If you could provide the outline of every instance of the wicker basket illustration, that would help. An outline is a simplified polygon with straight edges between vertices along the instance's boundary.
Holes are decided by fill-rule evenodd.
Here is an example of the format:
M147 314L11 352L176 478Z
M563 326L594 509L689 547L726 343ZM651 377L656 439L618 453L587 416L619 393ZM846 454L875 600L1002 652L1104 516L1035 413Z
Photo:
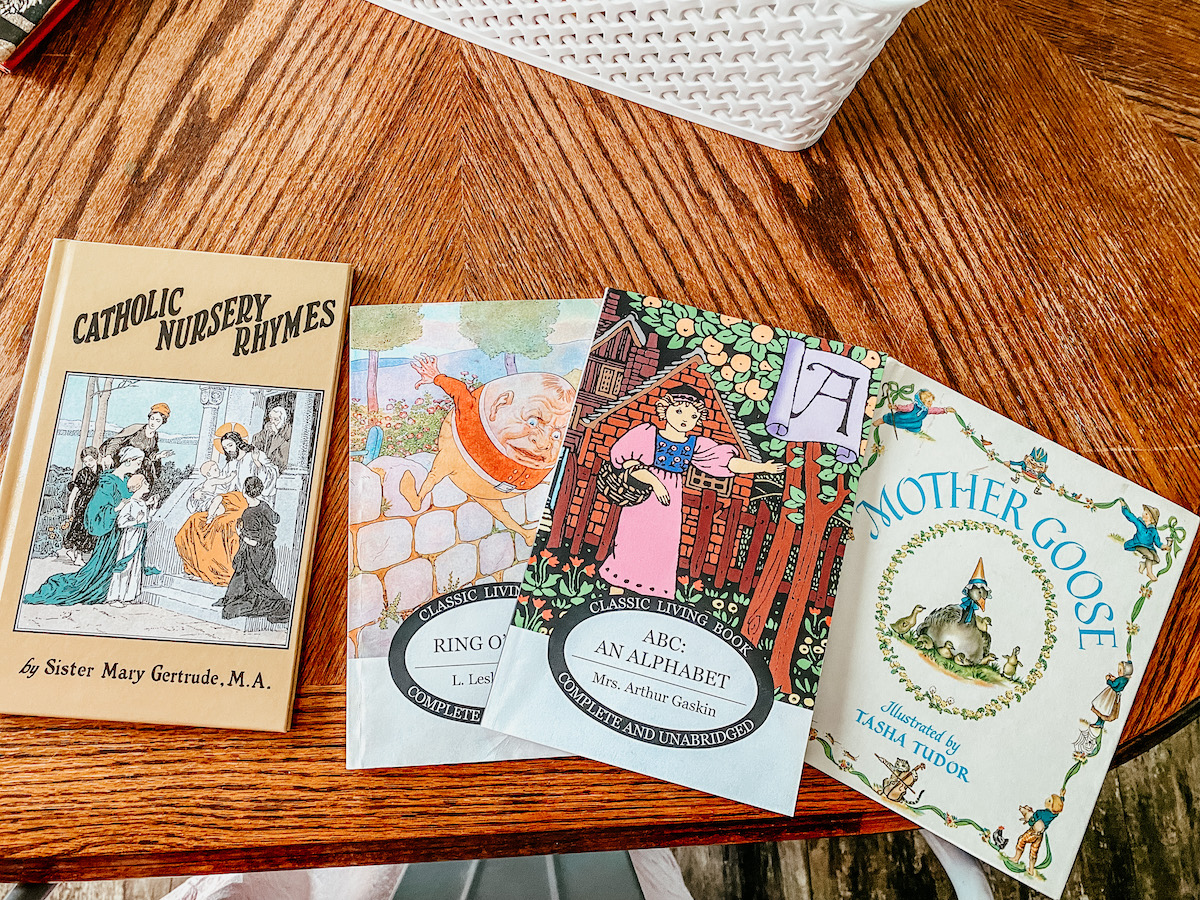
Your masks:
M596 477L597 487L600 493L611 502L620 506L630 506L637 505L649 499L653 491L650 486L632 477L632 470L616 468L609 460L602 460Z
M373 0L380 5L425 24L589 86L751 141L784 150L800 150L817 142L832 117L909 10L925 0Z

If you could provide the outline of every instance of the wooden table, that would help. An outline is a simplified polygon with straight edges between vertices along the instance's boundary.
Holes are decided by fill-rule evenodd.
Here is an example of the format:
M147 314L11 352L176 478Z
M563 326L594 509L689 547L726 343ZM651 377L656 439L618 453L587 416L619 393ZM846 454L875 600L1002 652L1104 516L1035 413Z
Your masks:
M130 4L82 3L20 75L0 81L3 292L0 433L7 435L50 240L53 236L354 262L356 303L594 294L611 283L881 348L1099 463L1193 508L1200 477L1194 418L1200 290L1200 7L1188 0L933 1L910 16L814 150L793 154L771 151L624 102L469 46L357 0L136 0ZM911 828L905 821L809 770L795 818L786 819L579 759L352 773L344 770L344 616L347 390L343 371L293 732L267 735L42 719L0 718L0 879L55 880L787 838ZM1198 565L1189 564L1117 758L1128 758L1200 709Z

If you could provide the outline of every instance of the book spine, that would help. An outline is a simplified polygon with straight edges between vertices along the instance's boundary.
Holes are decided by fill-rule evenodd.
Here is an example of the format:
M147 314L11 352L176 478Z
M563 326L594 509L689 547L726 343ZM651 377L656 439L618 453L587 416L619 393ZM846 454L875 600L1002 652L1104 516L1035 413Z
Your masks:
M307 562L298 579L295 603L299 609L293 615L301 630L306 620L308 595L314 560L317 529L333 422L335 415L333 404L337 390L339 369L343 364L343 353L338 353L327 382L330 389L323 402L313 465L313 486L300 559ZM349 320L349 307L353 278L353 268L347 268L341 298L342 319L339 328L339 347L345 343L345 334ZM300 663L300 652L293 654L290 695L292 702L287 705L281 731L290 730L298 686ZM341 491L348 490L348 476L340 482ZM344 366L349 373L348 359Z
M0 489L0 530L0 572L7 571L15 549L17 524L28 481L28 465L34 451L37 418L43 403L49 364L48 337L61 315L62 304L61 300L62 274L71 256L71 242L56 239L52 246L34 328L28 344L27 361L13 420Z

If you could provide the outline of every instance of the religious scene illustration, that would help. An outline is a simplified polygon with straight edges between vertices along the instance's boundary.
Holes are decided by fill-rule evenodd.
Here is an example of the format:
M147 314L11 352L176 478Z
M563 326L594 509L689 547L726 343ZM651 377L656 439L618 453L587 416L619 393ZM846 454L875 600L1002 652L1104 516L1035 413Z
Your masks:
M348 652L351 658L385 657L396 626L433 597L467 586L521 581L550 488L549 479L566 435L597 312L594 299L386 305L354 308L351 318L351 385L348 628Z
M320 391L72 373L65 378L15 630L260 646L288 646L312 477L312 462L323 397Z
M608 290L552 490L546 525L534 549L514 618L515 626L549 634L564 615L594 598L630 595L675 600L706 611L756 647L768 663L775 700L810 708L815 696L858 476L881 366L878 353L649 296Z
M881 653L885 669L845 676L841 706L864 705L864 693L901 687L875 708L816 714L807 761L851 786L891 803L899 812L989 863L1056 897L1061 891L1119 733L1124 693L1135 674L1142 620L1149 619L1146 653L1171 597L1155 598L1156 583L1165 576L1173 589L1193 516L1122 496L1102 500L1063 483L1107 474L1058 448L1007 440L1017 427L992 416L988 435L955 408L933 406L945 389L887 380L871 448L871 487L858 506L855 543L865 552L892 527L937 509L933 519L910 525L868 563L859 558L865 577L878 579L870 639ZM1011 754L996 755L995 731L987 731L993 769L981 769L965 755L976 723L999 717L1012 722L1014 741L1025 741L1036 728L1039 765L1032 768L1002 762ZM915 463L914 438L958 445L946 455ZM1051 843L1074 807L1066 850L1056 857ZM866 648L866 632L846 638L854 649ZM1073 783L1098 756L1098 768ZM1096 541L1105 532L1120 550ZM1088 553L1105 556L1103 568ZM950 459L964 471L950 472Z

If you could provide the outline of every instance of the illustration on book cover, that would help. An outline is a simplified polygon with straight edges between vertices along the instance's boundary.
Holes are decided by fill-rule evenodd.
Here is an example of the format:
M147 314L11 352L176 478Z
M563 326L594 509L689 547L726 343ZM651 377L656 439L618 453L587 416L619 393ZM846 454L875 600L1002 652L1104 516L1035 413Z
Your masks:
M873 611L848 608L840 628L834 686L817 710L808 760L851 786L895 804L900 813L969 849L979 858L1056 896L1071 866L1072 852L1051 854L1051 836L1075 849L1090 812L1122 722L1123 696L1161 623L1195 517L1162 501L1132 500L1148 494L1055 446L1034 442L1027 431L963 399L969 410L934 404L948 391L893 362L881 391L882 413L872 421L872 444L850 550L855 592L875 600ZM1013 726L1038 729L1035 741L1015 741L996 754ZM1161 578L1168 585L1165 599L1154 595ZM869 662L866 650L878 650L882 664ZM1090 490L1072 490L1068 483L1088 482ZM964 833L980 839L962 844Z
M200 643L285 647L290 645L293 599L296 592L323 391L68 372L65 378L15 625L15 631L155 639Z
M352 661L391 656L392 680L405 697L433 715L471 724L480 717L511 609L549 490L549 476L561 450L596 314L594 299L388 305L356 308L351 313L350 555L348 652Z
M813 705L856 484L882 361L873 351L633 293L609 290L552 493L548 517L527 571L512 625L548 637L549 666L555 683L580 712L629 739L673 747L714 746L742 741L759 728L777 703L805 710Z

